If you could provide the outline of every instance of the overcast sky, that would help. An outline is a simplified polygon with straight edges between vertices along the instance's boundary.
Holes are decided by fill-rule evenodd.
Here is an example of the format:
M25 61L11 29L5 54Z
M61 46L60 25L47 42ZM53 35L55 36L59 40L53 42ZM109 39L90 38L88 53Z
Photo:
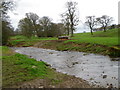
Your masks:
M18 2L16 2L16 7L14 11L11 13L10 11L9 15L11 19L12 25L16 28L18 24L19 20L25 17L25 13L27 13L31 12L36 13L39 17L48 16L54 20L52 21L56 23L60 22L61 16L60 18L60 14L64 12L65 10L65 3L70 0L13 0ZM97 17L99 17L103 15L107 15L112 17L114 18L114 22L112 23L117 24L118 24L118 4L119 0L73 0L71 1L75 1L78 2L79 18L81 21L79 25L79 30L76 31L78 32L85 31L82 29L86 29L87 27L83 25L85 21L85 17L87 16L94 15Z

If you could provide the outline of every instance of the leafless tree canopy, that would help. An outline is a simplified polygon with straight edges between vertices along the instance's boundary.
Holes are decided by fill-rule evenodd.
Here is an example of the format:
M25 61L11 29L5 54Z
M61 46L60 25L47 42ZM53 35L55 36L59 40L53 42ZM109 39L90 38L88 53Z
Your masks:
M104 15L101 17L95 19L97 20L99 24L102 24L100 25L104 28L104 32L106 32L106 28L110 23L111 25L111 23L113 20L113 18L109 16L105 15Z
M36 14L31 12L30 13L26 13L27 18L31 20L30 21L34 24L36 24L39 18L40 17Z
M93 30L95 25L96 25L96 20L95 16L88 16L87 15L85 24L90 28L91 32L91 34L93 34Z
M43 16L42 18L39 18L37 14L33 13L26 13L26 17L22 19L19 21L19 25L18 28L19 26L19 31L21 31L21 33L29 38L32 36L45 37L51 37L60 35L64 33L63 28L63 24L59 23L57 24L52 22L52 19L47 16Z
M51 24L52 19L48 18L50 17L45 16L43 17L39 20L40 26L41 24L44 28L43 27L44 31L46 29L48 29L48 28Z
M75 26L77 26L79 21L79 19L77 13L77 4L79 3L75 2L69 1L71 2L67 2L66 5L67 11L66 12L62 14L62 19L63 17L62 21L64 21L64 23L68 31L68 35L70 31L71 35L72 37L73 35L73 31L75 31Z

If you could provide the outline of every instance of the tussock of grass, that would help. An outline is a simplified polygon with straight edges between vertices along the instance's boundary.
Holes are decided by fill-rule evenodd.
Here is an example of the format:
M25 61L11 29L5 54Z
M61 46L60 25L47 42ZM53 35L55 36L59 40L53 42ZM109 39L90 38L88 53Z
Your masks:
M14 54L14 52L7 47L5 46L1 46L0 49L2 50L1 53L2 51L2 56L9 56Z

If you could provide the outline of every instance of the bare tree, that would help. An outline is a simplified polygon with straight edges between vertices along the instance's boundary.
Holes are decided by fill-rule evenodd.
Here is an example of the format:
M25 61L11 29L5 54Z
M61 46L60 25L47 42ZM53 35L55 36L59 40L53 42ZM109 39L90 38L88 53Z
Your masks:
M33 29L32 24L28 18L24 18L20 20L18 26L19 29L23 35L28 37L29 39L33 34Z
M70 21L68 16L63 14L61 14L62 20L63 25L64 24L65 31L68 36L70 33Z
M39 37L51 37L58 36L64 33L63 28L63 24L60 23L56 24L58 23L53 23L51 18L50 18L46 16L43 17L39 19L39 22L35 21L37 22L34 21L35 23L35 25L33 24L33 20L38 20L36 19L38 18L34 19L31 19L30 15L28 15L28 16L20 20L19 23L18 28L21 33L22 34L28 37L29 38L34 35L37 35ZM34 25L36 27L36 32L34 31Z
M101 24L104 30L105 33L106 31L106 27L111 24L111 23L113 20L113 18L109 16L105 15L104 15L101 17L95 19L97 20L99 24Z
M79 21L77 13L77 4L79 3L75 2L69 1L71 2L67 2L66 5L67 11L63 14L64 20L65 21L67 26L66 26L68 30L69 31L71 32L71 36L73 36L73 32L75 31L75 26L77 26ZM69 29L70 26L70 30ZM68 32L68 34L69 34L69 33Z
M45 16L43 17L39 20L39 24L42 26L42 30L43 30L46 37L48 36L48 31L51 29L49 29L52 22L51 23L52 19L48 18L50 17Z
M2 34L0 35L1 38L0 38L0 42L2 42L2 45L6 45L10 36L11 36L11 33L13 33L13 27L11 26L10 19L8 15L8 11L10 11L13 10L14 7L15 6L15 2L12 1L8 1L8 0L2 0L2 1L0 1L0 19L2 21L2 25L1 26L2 26L2 28L0 28L0 31ZM2 39L2 40L1 40ZM0 44L1 44L1 43Z
M7 11L12 11L13 10L15 6L15 2L13 1L7 0L3 0L1 1L0 2L0 12L1 10L0 18L2 13L2 15L5 15L9 12Z
M52 36L56 36L57 37L63 34L64 32L64 25L61 23L51 23L49 33L48 32L49 36L54 37Z
M37 14L30 12L31 13L26 13L26 17L22 19L19 21L19 25L18 26L19 30L21 30L22 34L28 37L29 38L34 35L35 35L39 36L40 26L38 25L39 17Z
M65 28L63 23L57 23L57 29L56 27L57 33L56 31L57 36L59 36L65 34Z
M96 24L96 20L95 16L87 16L86 18L86 22L85 23L90 29L91 35L93 35L93 31L94 27Z
M38 32L37 28L38 30L37 25L39 18L40 17L36 14L31 12L30 13L26 13L26 17L30 20L28 21L32 23L32 24L33 29L35 36Z

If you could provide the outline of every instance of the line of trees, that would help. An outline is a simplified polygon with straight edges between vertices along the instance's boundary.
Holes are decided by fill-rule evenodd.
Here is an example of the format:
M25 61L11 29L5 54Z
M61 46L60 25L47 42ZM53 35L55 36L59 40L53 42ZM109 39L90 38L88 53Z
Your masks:
M78 11L77 7L78 3L72 1L66 2L66 8L65 12L61 14L61 23L53 23L51 18L47 16L43 16L41 19L37 14L30 12L25 14L25 18L21 19L19 22L18 27L16 31L13 31L13 27L11 26L8 14L7 14L9 10L12 10L14 6L14 2L13 1L9 1L5 0L1 2L0 3L0 10L2 13L0 14L0 18L2 22L2 40L1 40L3 45L7 44L7 42L11 34L12 35L13 33L17 34L21 34L28 37L29 38L33 36L42 37L56 37L61 35L66 34L70 36L73 36L74 32L76 29L76 27L79 23ZM93 16L88 16L86 17L86 21L85 23L90 29L91 34L93 35L93 31L96 29L94 28L98 26L104 29L103 30L105 33L107 28L110 25L113 20L113 18L109 16L105 15L104 15L100 17L95 18L97 17Z
M14 29L11 24L10 21L10 19L7 13L8 13L9 10L13 10L14 6L15 5L13 1L3 0L5 1L0 2L0 10L2 13L0 14L0 18L2 22L2 24L1 23L0 25L2 25L2 30L1 29L2 35L1 33L2 41L1 39L2 45L6 45L10 36L13 34L21 34L27 36L29 39L31 36L44 37L52 37L56 36L56 37L67 33L69 35L70 33L72 37L73 35L74 30L75 32L75 26L79 25L78 24L79 19L78 18L76 13L77 7L76 8L77 4L76 2L67 2L66 5L67 10L66 11L63 16L62 21L64 21L64 24L63 22L59 23L53 23L51 18L47 17L49 16L43 16L41 19L37 14L30 12L32 13L26 13L25 18L24 18L19 21L18 27L15 32ZM67 23L68 24L69 24L67 29L66 26L67 28Z
M73 34L76 29L76 27L79 23L78 11L77 7L78 3L76 2L70 1L66 3L66 10L65 12L61 14L61 19L62 17L61 21L63 22L59 23L53 23L51 18L50 18L46 16L45 16L41 18L39 18L39 16L37 14L33 13L26 13L26 14L25 18L24 18L19 21L18 30L21 30L21 33L26 36L29 37L30 37L34 35L38 36L39 37L49 37L58 36L64 34L66 34L70 36L73 36ZM95 18L97 17L93 16L88 16L87 15L85 24L90 28L91 35L93 35L93 31L95 30L95 27L101 26L102 29L103 27L103 31L106 32L107 27L110 25L113 20L113 18L109 16L105 15L104 15L100 17Z
M58 36L64 34L64 27L62 23L53 23L51 18L47 17L49 16L42 16L44 17L40 18L39 17L37 14L33 13L29 12L31 13L26 13L26 17L20 20L18 26L19 33L21 33L23 35L27 36L28 38L32 36L43 37L51 37Z
M53 23L51 18L47 17L49 16L45 16L41 18L39 18L39 16L37 14L33 13L26 13L25 18L24 18L19 21L18 30L20 30L22 34L28 37L30 37L36 35L39 37L48 37L59 36L63 34L67 34L68 35L73 36L73 32L74 32L76 28L74 28L78 25L79 19L77 13L77 4L79 3L75 2L69 1L71 2L67 2L66 5L66 10L62 15L61 13L62 21L61 23Z
M106 32L107 28L111 23L113 20L113 18L109 16L105 15L104 15L100 17L95 18L97 17L93 16L88 16L87 15L85 24L90 28L91 34L92 36L93 34L93 30L94 30L96 26L101 26L102 29L103 27L103 31Z
M1 2L0 3L0 13L1 11L0 15L0 19L2 23L1 26L2 26L2 30L0 30L1 33L2 31L1 38L2 36L2 40L0 40L1 43L0 44L5 45L6 45L9 38L13 33L13 28L10 22L10 20L8 14L7 14L9 10L13 10L14 5L15 5L13 1L9 1L5 0Z

